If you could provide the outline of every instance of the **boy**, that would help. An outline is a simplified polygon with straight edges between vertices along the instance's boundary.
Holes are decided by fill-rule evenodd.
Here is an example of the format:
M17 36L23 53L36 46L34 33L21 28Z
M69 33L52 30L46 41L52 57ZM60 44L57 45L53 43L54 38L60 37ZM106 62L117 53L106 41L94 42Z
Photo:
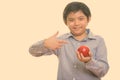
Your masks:
M101 80L101 76L102 77L108 72L109 66L108 62L107 61L107 53L105 44L103 38L97 35L93 35L90 29L86 29L87 25L89 22L91 18L91 13L87 5L81 2L70 2L65 8L63 14L63 18L65 23L68 27L70 31L70 33L67 33L57 38L58 32L52 36L47 39L40 41L34 44L30 47L29 52L34 56L38 57L38 56L55 54L58 58L59 59L58 76L57 80ZM88 46L90 50L89 53L90 56L86 57L83 56L83 54L78 54L80 53L76 50L83 45L84 45Z

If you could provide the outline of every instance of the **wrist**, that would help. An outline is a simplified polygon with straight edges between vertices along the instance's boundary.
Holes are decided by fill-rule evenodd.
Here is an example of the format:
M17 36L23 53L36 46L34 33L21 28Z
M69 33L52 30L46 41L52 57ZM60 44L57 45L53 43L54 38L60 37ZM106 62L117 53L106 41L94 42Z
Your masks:
M91 56L90 59L84 62L85 63L87 63L91 61Z
M47 39L44 39L43 44L44 47L48 48L47 43Z

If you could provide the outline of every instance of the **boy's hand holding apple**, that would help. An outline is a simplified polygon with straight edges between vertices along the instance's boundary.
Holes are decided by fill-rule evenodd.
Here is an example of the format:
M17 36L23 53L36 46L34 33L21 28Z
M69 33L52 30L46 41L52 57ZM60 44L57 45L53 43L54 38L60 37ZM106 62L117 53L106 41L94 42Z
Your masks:
M77 52L77 56L79 60L86 63L87 62L91 60L91 56L90 49L86 46L80 46L77 51L76 54Z

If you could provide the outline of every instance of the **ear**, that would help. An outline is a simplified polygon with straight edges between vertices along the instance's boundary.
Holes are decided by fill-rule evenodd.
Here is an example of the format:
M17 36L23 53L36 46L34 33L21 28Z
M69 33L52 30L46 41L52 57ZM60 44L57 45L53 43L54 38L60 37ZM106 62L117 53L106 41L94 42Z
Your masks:
M67 20L64 21L65 25L67 25Z
M89 23L91 21L91 17L89 17L88 20Z

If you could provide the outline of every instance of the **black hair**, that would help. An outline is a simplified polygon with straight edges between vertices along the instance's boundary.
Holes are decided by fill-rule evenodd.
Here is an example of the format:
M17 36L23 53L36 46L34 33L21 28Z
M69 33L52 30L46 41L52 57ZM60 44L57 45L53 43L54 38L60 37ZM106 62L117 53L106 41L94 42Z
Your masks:
M89 20L89 17L91 17L91 13L90 10L87 5L81 2L72 2L68 4L65 8L63 12L63 19L66 24L67 18L67 17L71 11L72 12L82 11Z

